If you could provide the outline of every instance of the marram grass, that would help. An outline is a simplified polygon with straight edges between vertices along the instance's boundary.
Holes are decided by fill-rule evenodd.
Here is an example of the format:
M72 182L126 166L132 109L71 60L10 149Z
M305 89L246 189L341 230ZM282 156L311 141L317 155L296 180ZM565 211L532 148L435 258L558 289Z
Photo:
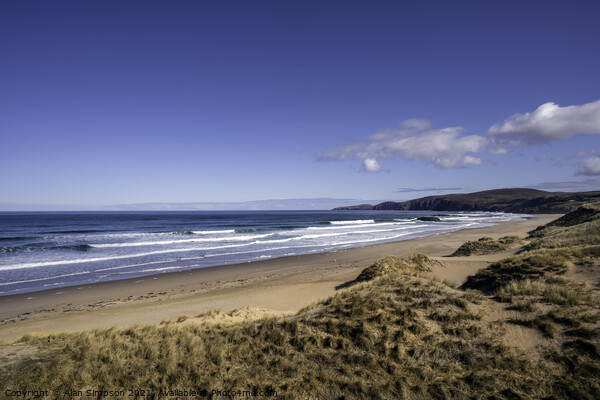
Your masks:
M522 238L515 236L505 236L496 240L489 237L483 237L476 241L468 241L461 245L451 256L455 257L458 256L483 255L499 252L507 249L516 244L521 243Z

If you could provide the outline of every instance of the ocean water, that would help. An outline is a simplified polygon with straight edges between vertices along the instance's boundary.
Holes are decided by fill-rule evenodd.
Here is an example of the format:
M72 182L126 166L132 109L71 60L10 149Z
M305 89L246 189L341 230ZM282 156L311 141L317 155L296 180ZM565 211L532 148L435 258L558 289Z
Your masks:
M187 269L246 262L286 256L323 252L438 234L459 229L488 226L501 221L524 219L525 215L483 212L479 213L453 213L402 211L296 211L284 212L242 211L236 212L158 212L0 213L0 295L37 291L52 288L128 278ZM441 222L418 221L418 216L440 215Z

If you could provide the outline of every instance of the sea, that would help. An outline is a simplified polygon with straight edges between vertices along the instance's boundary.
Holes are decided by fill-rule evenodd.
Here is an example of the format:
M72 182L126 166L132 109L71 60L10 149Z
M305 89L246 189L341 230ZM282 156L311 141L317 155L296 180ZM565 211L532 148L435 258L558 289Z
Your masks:
M110 281L196 268L248 262L297 255L326 252L439 234L460 229L488 226L501 222L524 219L527 215L490 212L368 211L258 211L218 212L184 211L129 212L0 212L0 296L105 281ZM417 220L425 216L436 216L441 220L437 222Z

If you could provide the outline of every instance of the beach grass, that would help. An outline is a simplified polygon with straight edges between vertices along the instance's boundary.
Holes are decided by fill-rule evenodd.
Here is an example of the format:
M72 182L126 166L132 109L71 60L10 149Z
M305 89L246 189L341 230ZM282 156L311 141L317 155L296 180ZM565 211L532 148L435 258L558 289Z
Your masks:
M517 395L536 394L541 396L554 390L552 380L535 378L549 373L507 346L484 327L476 306L465 293L420 275L418 269L407 269L399 261L395 269L354 285L290 317L264 319L257 321L223 325L184 321L121 330L115 329L37 337L24 337L21 342L38 349L34 357L20 362L3 371L2 389L34 381L63 392L73 388L80 390L117 387L147 388L156 394L174 387L201 387L210 392L224 387L264 391L275 390L281 398L438 398L468 398L476 394L491 396L500 391Z
M451 257L477 255L484 255L499 252L508 249L514 245L522 242L522 238L511 235L502 237L496 240L490 237L483 237L476 241L468 241L461 245L455 252L451 254Z

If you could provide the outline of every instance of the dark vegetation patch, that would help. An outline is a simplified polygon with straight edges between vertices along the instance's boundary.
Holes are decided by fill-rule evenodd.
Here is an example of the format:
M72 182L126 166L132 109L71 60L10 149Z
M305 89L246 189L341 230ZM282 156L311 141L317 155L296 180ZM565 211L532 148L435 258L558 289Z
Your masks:
M519 255L503 259L490 265L486 268L479 271L474 275L470 276L462 286L463 289L476 289L488 294L492 294L501 288L513 282L520 281L527 279L541 279L552 274L564 274L567 269L567 262L570 258L561 251L543 250L526 252Z
M454 257L459 256L482 255L494 253L508 249L514 244L521 243L522 239L517 236L505 236L496 240L489 237L483 237L476 241L468 241L461 245L451 256Z

